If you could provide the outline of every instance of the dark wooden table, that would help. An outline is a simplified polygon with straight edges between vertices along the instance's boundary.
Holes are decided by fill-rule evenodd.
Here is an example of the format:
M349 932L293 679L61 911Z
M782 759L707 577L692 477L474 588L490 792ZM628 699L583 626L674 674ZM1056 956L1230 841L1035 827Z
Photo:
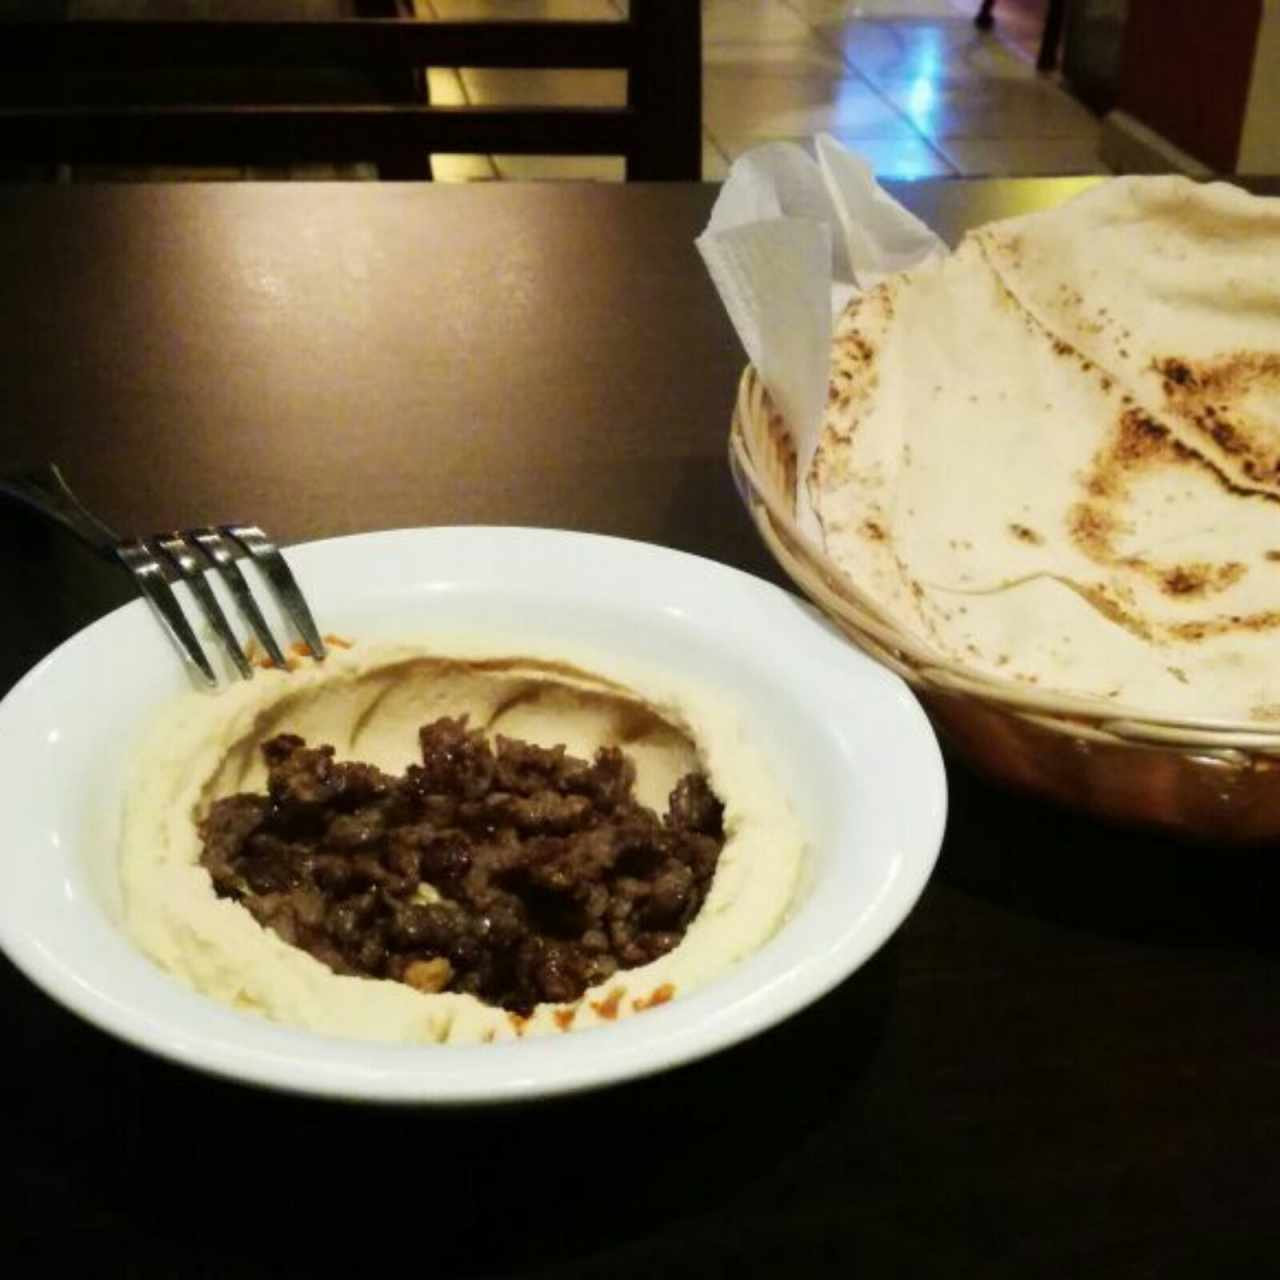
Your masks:
M914 914L873 962L812 1009L752 1043L652 1081L530 1109L461 1113L365 1110L265 1094L207 1080L119 1045L62 1012L3 963L0 980L4 1067L0 1253L15 1276L63 1263L126 1276L287 1276L344 1270L551 1276L865 1275L1214 1277L1273 1273L1280 1254L1280 880L1273 851L1229 854L1101 828L990 789L952 766L953 814L939 869ZM715 196L712 188L309 185L12 189L0 191L0 468L56 458L89 504L122 530L252 517L287 541L389 526L461 522L551 524L656 540L778 579L736 501L723 456L728 417L742 357L692 246ZM0 685L129 588L11 509L2 512ZM917 183L900 194L943 232L1064 198L1079 182Z

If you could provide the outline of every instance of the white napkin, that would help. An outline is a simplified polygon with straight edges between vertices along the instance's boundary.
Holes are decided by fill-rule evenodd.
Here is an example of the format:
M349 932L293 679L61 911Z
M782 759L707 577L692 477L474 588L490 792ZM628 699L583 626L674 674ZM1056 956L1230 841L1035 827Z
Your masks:
M793 432L800 475L805 476L816 448L829 377L833 319L854 295L891 273L904 270L946 250L942 240L878 186L869 164L825 133L816 137L816 160L795 143L765 143L735 161L697 246L747 353Z

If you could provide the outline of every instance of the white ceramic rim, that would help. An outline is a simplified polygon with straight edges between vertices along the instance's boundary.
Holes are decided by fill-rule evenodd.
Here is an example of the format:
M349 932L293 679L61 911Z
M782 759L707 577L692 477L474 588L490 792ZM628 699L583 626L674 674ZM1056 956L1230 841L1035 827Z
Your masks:
M106 1032L162 1057L218 1076L302 1094L371 1102L465 1104L529 1100L622 1082L696 1060L763 1031L820 998L857 969L886 941L914 906L935 864L945 826L946 788L940 750L926 717L905 683L853 648L806 603L761 580L718 563L645 543L555 530L476 527L388 530L290 547L290 563L323 620L333 611L334 570L357 576L363 589L376 591L382 579L425 591L442 585L444 564L457 581L484 584L484 573L537 590L537 578L574 566L565 590L586 601L607 601L626 582L629 602L664 614L664 625L696 627L703 643L712 632L766 672L764 693L784 695L823 717L825 749L863 760L865 778L852 777L858 812L849 812L850 796L838 797L841 822L855 826L865 858L881 858L877 892L837 918L834 904L825 903L822 930L801 940L786 926L769 944L699 991L611 1026L566 1035L476 1046L399 1045L323 1037L229 1009L186 989L134 949L99 909L80 912L77 942L60 941L22 913L28 887L40 878L22 876L18 860L43 857L41 850L10 847L0 853L0 948L45 993ZM129 661L159 664L170 681L178 666L141 600L118 609L74 636L31 670L0 704L0 810L21 804L42 711L76 664L99 662L128 645L145 652Z

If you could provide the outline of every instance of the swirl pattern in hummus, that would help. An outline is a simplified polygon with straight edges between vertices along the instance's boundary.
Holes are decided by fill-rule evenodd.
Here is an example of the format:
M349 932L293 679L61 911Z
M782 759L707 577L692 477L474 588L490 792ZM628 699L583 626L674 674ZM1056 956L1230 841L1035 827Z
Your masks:
M734 715L712 694L648 673L626 684L542 657L432 653L421 646L358 646L291 673L270 671L211 696L194 692L178 700L150 727L138 756L125 816L121 865L128 928L145 953L190 987L244 1011L322 1033L374 1040L451 1043L499 1040L599 1026L664 1003L700 986L764 943L785 917L800 867L805 840L769 766L743 735ZM708 898L678 947L651 964L621 972L571 1005L540 1004L526 1020L459 993L420 993L401 983L339 975L261 926L237 903L217 897L201 857L196 821L216 798L264 785L259 743L282 731L336 746L338 758L359 758L398 773L415 757L419 724L465 711L479 727L589 756L601 745L619 745L636 761L638 800L661 811L673 784L692 767L704 769L725 806L726 843Z

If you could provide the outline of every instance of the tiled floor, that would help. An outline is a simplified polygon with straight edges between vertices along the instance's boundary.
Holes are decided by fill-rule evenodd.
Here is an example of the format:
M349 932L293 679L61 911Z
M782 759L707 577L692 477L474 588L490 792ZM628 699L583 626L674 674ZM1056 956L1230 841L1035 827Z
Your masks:
M702 0L704 55L704 178L722 179L734 157L765 139L809 139L823 129L863 153L882 176L904 178L954 174L1064 174L1099 170L1098 121L1053 78L1036 74L1034 60L1044 0L1000 0L996 33L979 33L971 23L979 0ZM620 104L626 91L622 72L442 71L429 73L434 102ZM493 157L436 157L436 175L443 180L574 178L619 180L623 162L607 158ZM415 0L420 17L443 21L485 17L618 19L627 0Z

